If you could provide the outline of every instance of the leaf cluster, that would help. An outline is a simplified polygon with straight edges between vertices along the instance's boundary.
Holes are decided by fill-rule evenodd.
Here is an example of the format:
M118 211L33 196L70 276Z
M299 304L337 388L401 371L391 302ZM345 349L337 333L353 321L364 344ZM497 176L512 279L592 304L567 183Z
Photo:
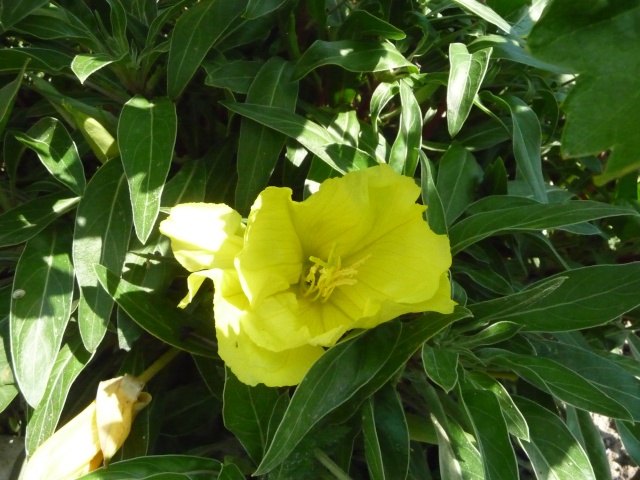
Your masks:
M240 479L253 475L271 478L478 479L610 479L604 447L589 412L612 417L631 456L640 462L640 339L640 213L635 123L637 100L619 94L638 90L638 76L625 69L638 43L638 1L613 3L612 11L570 0L501 1L177 0L0 0L0 337L0 430L21 437L28 455L92 400L98 381L124 373L139 374L170 346L184 352L148 385L154 402L137 417L129 438L109 467L90 473L84 479L201 478ZM172 257L168 239L159 234L158 224L170 206L186 202L225 202L246 216L257 194L268 185L290 186L297 201L307 197L326 179L383 162L420 183L428 223L435 232L449 235L454 258L451 273L456 310L451 316L431 313L398 319L345 340L325 353L295 390L246 386L238 381L217 356L211 315L212 289L203 289L186 311L175 307L186 291L185 273Z

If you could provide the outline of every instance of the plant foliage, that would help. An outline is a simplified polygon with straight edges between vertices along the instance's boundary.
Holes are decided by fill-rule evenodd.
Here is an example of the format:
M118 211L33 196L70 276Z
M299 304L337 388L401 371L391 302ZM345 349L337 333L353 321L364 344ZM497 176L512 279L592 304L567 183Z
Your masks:
M628 452L638 461L640 449L640 214L638 109L640 1L584 2L573 0L426 0L422 1L252 0L0 0L0 168L0 430L22 437L28 456L61 425L93 400L98 382L124 373L139 374L170 346L184 351L147 385L154 402L137 417L129 438L108 467L91 472L86 479L202 478L239 479L254 475L272 478L475 479L554 478L561 480L610 478L604 449L588 411L614 418ZM325 179L383 162L420 183L431 229L449 235L454 258L451 273L455 313L409 315L347 339L325 352L296 389L242 385L217 356L211 314L212 288L202 290L186 310L176 308L186 291L186 273L172 257L168 239L157 230L169 207L186 202L228 203L245 217L259 192L268 185L291 187L297 200L310 196Z

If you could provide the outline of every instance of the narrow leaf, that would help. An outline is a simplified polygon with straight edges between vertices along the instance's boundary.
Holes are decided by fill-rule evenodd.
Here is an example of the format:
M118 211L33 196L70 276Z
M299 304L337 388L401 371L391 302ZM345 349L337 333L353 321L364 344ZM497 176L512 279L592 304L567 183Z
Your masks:
M397 69L406 67L409 71L417 73L417 67L408 60L389 42L345 40L329 42L317 39L304 53L296 66L292 80L299 80L318 67L326 65L336 65L353 72L376 72Z
M484 4L476 0L452 0L465 9L468 10L484 20L498 27L506 33L510 33L511 27L509 23L507 22L492 9Z
M109 322L114 300L100 288L97 277L93 268L93 264L101 264L116 272L121 272L129 241L131 226L131 209L127 192L127 185L121 162L110 161L100 168L87 185L85 193L78 207L73 244L73 260L77 280L81 293L78 308L78 322L85 347L90 351L94 351L104 336Z
M26 134L16 133L16 138L25 145L34 150L43 164L56 180L67 186L70 190L78 195L82 195L86 185L84 170L77 148L63 124L55 118L45 117L37 122Z
M151 334L168 344L197 355L216 358L215 335L213 324L209 319L201 319L178 308L164 298L154 295L147 289L132 284L118 277L111 271L99 264L95 264L95 274L106 294L117 302L120 307L139 325Z
M412 177L418 164L418 157L422 142L422 113L419 105L410 86L404 80L398 81L401 104L401 112L400 116L399 129L391 149L389 164L399 173Z
M17 94L21 86L24 75L28 62L25 62L25 64L20 72L18 73L17 78L1 88L0 89L0 134L2 133L8 121L12 111Z
M42 400L29 418L27 426L25 443L27 455L32 455L40 444L53 434L56 428L72 384L91 358L91 354L84 349L79 336L75 330L75 335L71 336L58 352L54 366L48 380L45 392Z
M10 210L0 215L0 247L15 245L25 242L36 235L57 218L71 209L79 202L80 197L69 197L68 192L61 191L33 199Z
M241 383L227 367L223 398L223 415L225 427L236 436L254 462L260 463L266 449L269 438L269 425L271 417L278 403L280 396L276 389L270 388L263 385L252 387Z
M146 480L163 478L174 480L182 479L197 480L217 480L223 465L217 460L201 457L182 455L161 455L135 458L111 464L106 468L101 468L84 476L82 480Z
M482 178L483 172L473 155L466 148L454 141L440 160L436 185L442 204L446 220L447 226L451 226L454 221L462 214L475 197L475 191Z
M515 403L525 417L529 426L531 438L529 442L522 440L518 441L526 452L539 478L551 478L559 480L573 480L577 479L596 480L596 478L588 458L579 443L561 420L552 412L527 399L520 397L515 397Z
M640 216L634 209L585 200L571 201L559 204L543 204L501 209L499 215L494 212L485 212L470 216L452 226L449 233L453 254L457 253L472 244L492 235L517 231L551 229L607 217L627 215L638 217Z
M4 31L8 30L11 26L23 18L29 15L33 11L49 2L46 0L29 0L13 1L3 0L0 4L0 28Z
M465 45L460 43L450 43L449 48L449 55L450 69L447 87L447 121L449 134L453 138L461 129L469 114L476 95L479 90L486 73L492 49L485 49L469 54Z
M63 223L56 228L48 228L27 242L16 268L13 286L14 292L20 291L21 295L13 295L10 318L12 363L16 380L22 393L29 404L34 407L38 405L44 394L48 379L54 365L71 311L74 283L73 267L70 256L69 248L71 240L71 233Z
M447 226L441 198L435 184L434 173L434 168L431 162L421 150L420 153L421 177L421 184L422 192L421 196L423 204L427 206L426 215L427 222L432 230L438 234L447 234Z
M177 119L175 105L167 97L150 102L140 96L135 96L124 105L118 125L118 145L128 183L133 213L133 221L138 239L144 244L150 235L158 215L162 191L170 168L177 131Z
M441 348L432 347L425 343L422 348L422 361L425 372L432 381L448 392L454 388L458 380L458 375L457 371L458 363L458 353L454 351Z
M507 320L522 326L524 330L549 332L578 330L605 324L640 305L640 297L637 293L640 289L640 261L621 265L598 265L570 270L535 284L531 289L564 277L564 282L534 303L501 313L495 312L492 316L492 321ZM469 306L472 311L478 312L481 304ZM482 302L486 306L490 302ZM526 293L528 289L520 293ZM483 313L486 307L482 307Z
M203 0L190 8L179 17L171 35L169 57L167 67L168 93L170 98L175 99L180 95L194 74L207 53L214 44L223 34L234 20L243 12L246 5L246 1Z
M518 479L518 468L516 458L509 437L508 430L497 399L492 392L484 390L462 390L463 403L470 417L481 454L484 466L485 480Z
M287 136L269 127L244 117L241 122L237 157L238 180L235 196L235 207L241 214L246 215L257 196L267 185L285 142ZM255 77L247 95L246 102L256 104L279 107L294 112L296 103L299 84L289 81L293 68L291 64L277 57L272 57L264 65Z

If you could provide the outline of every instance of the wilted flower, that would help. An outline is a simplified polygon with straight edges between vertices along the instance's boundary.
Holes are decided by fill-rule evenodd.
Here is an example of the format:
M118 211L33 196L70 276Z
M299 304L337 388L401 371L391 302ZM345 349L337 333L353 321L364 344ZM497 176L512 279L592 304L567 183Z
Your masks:
M69 480L77 478L98 468L102 462L107 463L124 442L129 434L134 417L141 410L151 401L151 396L145 392L141 392L144 384L135 377L128 375L100 382L95 401L45 441L28 461L26 469L22 477L23 480Z
M261 383L271 386L296 385L326 348L334 345L346 331L356 328L370 328L408 312L436 311L449 314L453 309L447 271L452 263L448 237L433 233L421 216L426 207L414 203L420 191L412 179L397 174L386 164L325 181L318 192L302 202L293 202L290 189L269 187L261 193L253 206L245 230L239 214L225 205L199 204L178 205L161 225L161 232L170 237L175 258L193 274L188 278L189 294L182 304L188 303L205 278L213 279L215 287L214 312L219 354L239 379L250 385Z

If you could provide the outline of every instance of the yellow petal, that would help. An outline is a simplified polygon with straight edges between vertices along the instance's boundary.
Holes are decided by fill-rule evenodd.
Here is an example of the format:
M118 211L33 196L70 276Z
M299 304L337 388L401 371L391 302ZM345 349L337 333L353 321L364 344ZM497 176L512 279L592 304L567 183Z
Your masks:
M279 188L269 187L261 193L253 206L248 219L244 247L237 257L236 265L244 291L253 307L269 296L288 289L290 285L298 282L302 269L303 253L298 239L298 235L291 222L291 190L287 188Z
M189 203L178 205L172 208L170 216L160 223L160 231L171 239L172 250L176 259L188 270L192 272L200 270L215 268L232 268L235 255L240 251L243 241L244 228L240 214L223 204Z
M134 376L126 375L100 382L96 398L96 418L100 445L104 458L105 466L122 445L130 433L132 423L136 412L145 406L151 400L148 394L142 397L142 402L138 402L144 384Z
M96 421L96 403L92 402L89 406L40 445L28 462L22 480L69 480L77 478L97 468L102 460Z
M214 281L216 288L214 303L215 324L218 343L218 352L220 356L241 382L250 385L262 383L268 386L286 386L298 384L312 365L324 352L323 348L307 345L276 352L258 346L246 333L247 318L252 315L250 304L242 289L236 272L217 270Z

